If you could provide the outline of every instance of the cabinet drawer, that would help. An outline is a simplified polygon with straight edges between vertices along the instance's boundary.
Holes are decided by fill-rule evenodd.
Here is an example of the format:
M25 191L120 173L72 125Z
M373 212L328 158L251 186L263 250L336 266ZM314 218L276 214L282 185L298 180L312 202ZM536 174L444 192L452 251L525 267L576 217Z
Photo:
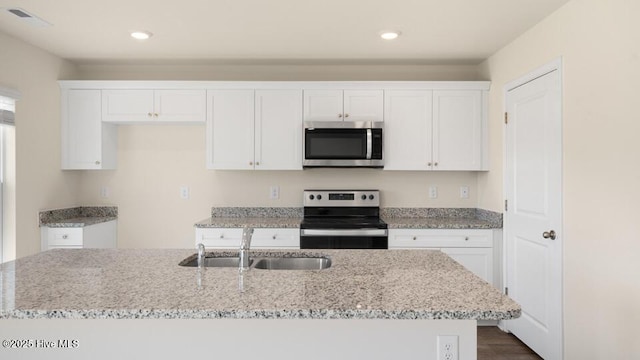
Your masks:
M84 247L82 246L77 245L67 246L58 245L56 246L48 246L48 248L49 250L54 249L81 249Z
M439 248L470 247L493 247L492 230L432 230L420 229L416 230L406 229L392 229L389 233L389 248L426 248L424 247Z
M201 243L208 248L239 248L242 236L242 228L196 228L196 240L195 245Z
M83 228L48 228L48 243L49 247L64 246L77 246L82 247L83 241Z
M260 248L299 248L300 244L299 237L300 230L296 228L295 229L269 228L262 228L260 229L255 229L251 243L251 248L259 249Z

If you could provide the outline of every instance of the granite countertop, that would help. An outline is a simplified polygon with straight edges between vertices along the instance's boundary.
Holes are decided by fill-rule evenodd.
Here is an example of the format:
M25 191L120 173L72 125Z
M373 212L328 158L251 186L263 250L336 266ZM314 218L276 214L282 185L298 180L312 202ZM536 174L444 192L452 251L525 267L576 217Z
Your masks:
M40 226L44 226L54 228L62 228L79 227L83 227L93 225L110 221L117 220L117 217L113 216L99 216L97 217L77 217L68 219L64 219L53 222L44 223Z
M68 208L42 211L39 214L40 227L44 226L53 228L82 227L93 225L110 221L117 220L118 212L118 208L114 206L84 206L80 207Z
M279 318L318 319L510 319L519 317L521 310L518 304L441 252L425 250L314 250L313 253L330 256L333 264L329 269L318 271L285 271L252 269L241 276L236 268L207 268L204 272L192 267L179 267L178 262L194 254L193 250L162 249L54 249L0 265L3 282L0 303L0 318L236 318L272 319ZM279 255L292 256L311 253L303 250L292 250L287 252L252 251L252 256ZM218 251L213 253L224 255L231 252Z
M284 207L213 207L211 210L211 217L198 222L194 226L198 228L237 228L246 226L256 228L299 228L302 220L302 208Z
M380 208L381 219L388 224L390 229L495 229L502 228L502 214L475 208ZM275 208L227 207L213 207L210 218L197 222L194 226L198 228L235 228L247 226L257 228L299 228L302 220L302 208Z
M496 229L502 228L502 214L481 209L471 208L381 208L381 217L388 225L389 229Z

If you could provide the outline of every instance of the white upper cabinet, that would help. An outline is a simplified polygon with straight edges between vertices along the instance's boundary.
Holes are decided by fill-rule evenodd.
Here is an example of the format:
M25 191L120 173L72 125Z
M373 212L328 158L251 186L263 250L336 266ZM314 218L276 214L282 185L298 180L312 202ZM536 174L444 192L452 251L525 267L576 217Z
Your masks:
M230 170L238 169L273 170L302 170L302 90L226 90L213 90L208 92L209 106L209 114L207 122L207 136L208 168Z
M256 90L255 98L255 170L302 170L302 90Z
M482 92L469 90L444 90L433 92L433 170L483 170L483 119Z
M62 91L62 121L61 125L62 135L62 169L115 169L117 154L117 129L114 125L101 123L101 90L71 90Z
M102 90L102 97L103 106L102 111L102 118L103 122L126 123L204 123L206 116L206 90L146 90L142 89L130 90L118 90Z
M486 170L486 108L483 104L483 96L481 90L438 90L434 91L422 90L390 90L385 92L385 170L423 170L446 171L469 171Z
M254 168L254 90L209 90L207 94L208 112L206 125L207 147L207 167L211 169L241 170Z
M432 160L432 101L433 91L427 90L391 90L385 92L385 117L384 140L384 152L385 170L430 170Z
M383 121L383 90L304 90L304 121Z

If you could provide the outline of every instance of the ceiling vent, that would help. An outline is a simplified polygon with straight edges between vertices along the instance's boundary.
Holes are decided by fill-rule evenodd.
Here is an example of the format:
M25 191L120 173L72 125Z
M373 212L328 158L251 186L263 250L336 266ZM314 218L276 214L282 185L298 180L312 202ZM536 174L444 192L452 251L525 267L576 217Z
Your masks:
M6 8L5 10L19 18L21 20L35 27L47 27L52 25L39 17L20 8Z

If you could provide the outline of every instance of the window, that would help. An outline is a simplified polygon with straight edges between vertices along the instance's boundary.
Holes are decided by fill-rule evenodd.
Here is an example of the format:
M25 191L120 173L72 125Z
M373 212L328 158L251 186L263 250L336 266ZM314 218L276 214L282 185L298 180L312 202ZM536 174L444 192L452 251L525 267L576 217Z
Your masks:
M15 140L15 129L13 125L13 120L15 112L15 99L4 96L0 96L0 263L3 262L14 260L16 255L15 232Z

